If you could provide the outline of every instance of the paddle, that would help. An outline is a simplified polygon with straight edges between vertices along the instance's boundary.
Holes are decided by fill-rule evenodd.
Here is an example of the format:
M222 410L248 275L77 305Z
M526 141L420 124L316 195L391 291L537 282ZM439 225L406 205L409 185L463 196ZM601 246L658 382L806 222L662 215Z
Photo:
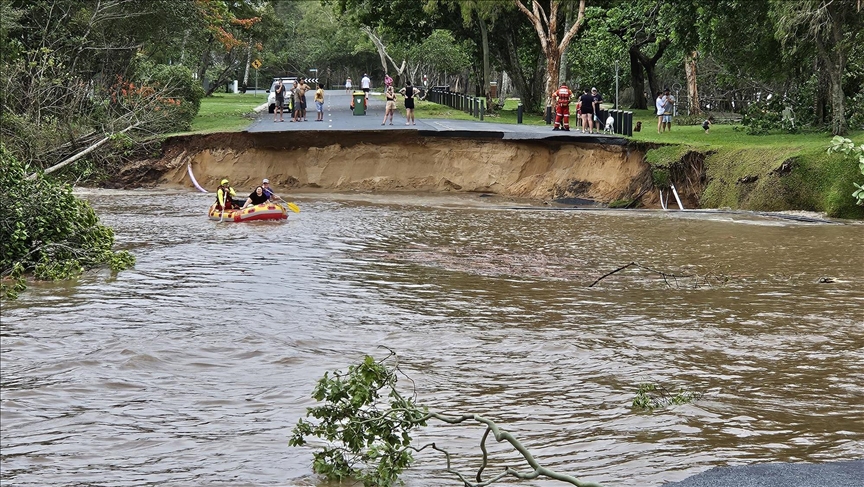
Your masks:
M299 207L294 203L282 200L281 202L277 203L279 205L286 209L290 209L291 211L295 213L299 213L300 211Z

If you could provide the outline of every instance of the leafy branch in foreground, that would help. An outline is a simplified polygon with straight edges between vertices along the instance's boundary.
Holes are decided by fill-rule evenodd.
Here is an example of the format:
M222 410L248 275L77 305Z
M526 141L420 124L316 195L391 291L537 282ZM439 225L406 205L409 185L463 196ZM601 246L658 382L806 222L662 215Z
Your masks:
M388 356L379 361L367 355L360 364L349 367L348 372L325 373L313 392L313 398L325 404L307 409L307 416L317 421L298 420L289 443L292 447L306 445L308 438L315 437L325 441L326 445L314 453L313 470L331 480L356 479L368 487L377 486L388 487L398 483L400 474L412 464L414 454L428 448L442 453L446 460L446 471L454 475L465 487L481 487L490 485L506 477L529 479L544 477L562 481L578 487L603 487L599 484L580 480L575 477L548 469L540 465L530 452L513 436L500 428L490 419L474 414L451 416L430 412L427 407L416 404L416 394L407 399L396 388L398 376L403 374L399 368L396 354L391 351ZM433 443L417 447L412 446L411 430L427 425L430 418L450 424L472 422L486 428L480 443L482 454L481 466L471 479L451 467L450 453ZM482 475L489 462L486 443L490 433L497 442L507 442L522 455L530 470L519 470L509 466L484 480Z
M134 265L135 259L129 252L112 250L114 243L114 231L100 223L94 211L87 202L74 196L70 186L56 182L41 175L31 180L25 176L32 169L23 164L0 144L0 206L4 211L0 218L0 243L2 250L0 261L0 297L13 299L26 288L24 276L45 280L65 279L76 276L86 269L106 265L116 272Z

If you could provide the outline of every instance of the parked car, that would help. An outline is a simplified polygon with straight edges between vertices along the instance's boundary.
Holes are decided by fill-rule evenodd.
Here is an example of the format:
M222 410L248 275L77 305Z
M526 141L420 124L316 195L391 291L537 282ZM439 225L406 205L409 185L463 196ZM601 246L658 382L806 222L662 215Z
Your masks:
M267 90L268 96L268 109L269 113L274 113L276 105L275 89L277 82L281 79L286 91L285 93L283 110L287 112L292 112L292 98L288 92L292 87L294 81L298 78L294 77L285 77L279 78L277 77L273 79L270 89Z

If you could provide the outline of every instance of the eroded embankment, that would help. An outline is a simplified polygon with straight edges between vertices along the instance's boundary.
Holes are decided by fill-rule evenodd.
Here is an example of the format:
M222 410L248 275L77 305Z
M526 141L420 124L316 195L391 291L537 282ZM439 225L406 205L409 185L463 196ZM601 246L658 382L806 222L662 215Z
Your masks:
M506 196L540 199L583 198L604 202L633 199L647 194L652 186L651 173L641 150L626 146L593 142L521 141L423 136L411 131L353 132L230 133L175 137L166 141L160 159L138 162L126 168L120 178L126 183L194 186L186 172L190 163L196 179L206 189L215 190L219 180L227 177L237 189L251 189L265 176L278 188L317 188L336 191L429 191L488 192Z

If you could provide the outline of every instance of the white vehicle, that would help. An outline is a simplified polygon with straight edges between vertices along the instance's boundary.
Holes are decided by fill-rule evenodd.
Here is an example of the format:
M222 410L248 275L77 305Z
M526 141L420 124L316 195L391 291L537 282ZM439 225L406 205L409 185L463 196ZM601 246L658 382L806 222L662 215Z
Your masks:
M298 78L294 77L282 77L284 78L273 78L271 86L269 90L267 90L268 96L268 109L269 113L274 113L276 105L275 89L277 82L281 79L284 87L285 87L285 93L283 110L290 113L291 111L292 98L289 92L293 86L293 82Z

